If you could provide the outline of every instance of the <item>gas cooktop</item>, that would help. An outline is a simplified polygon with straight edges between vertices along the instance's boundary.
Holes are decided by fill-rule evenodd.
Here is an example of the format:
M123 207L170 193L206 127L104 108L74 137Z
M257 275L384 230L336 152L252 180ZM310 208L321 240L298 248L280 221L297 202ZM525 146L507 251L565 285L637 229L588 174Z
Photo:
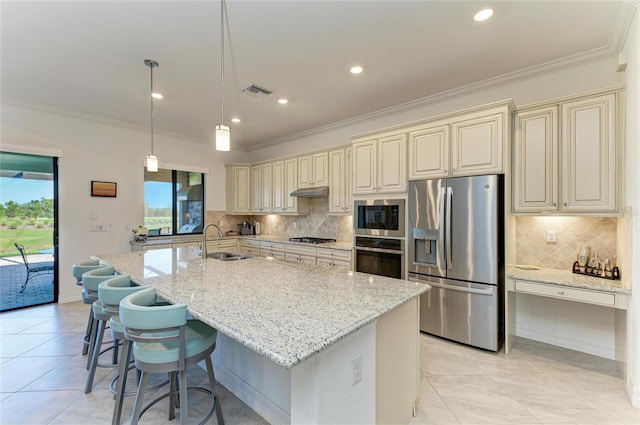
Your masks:
M293 237L288 239L291 242L299 242L316 244L327 243L336 242L336 239L321 238L311 237Z

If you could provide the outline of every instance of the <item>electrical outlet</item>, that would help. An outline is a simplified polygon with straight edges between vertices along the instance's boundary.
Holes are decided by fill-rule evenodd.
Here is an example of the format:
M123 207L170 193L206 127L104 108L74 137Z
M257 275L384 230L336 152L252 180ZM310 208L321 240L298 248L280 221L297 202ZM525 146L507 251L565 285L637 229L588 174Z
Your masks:
M557 241L557 231L555 230L547 230L546 233L546 241L550 243L556 243Z
M294 221L293 224L293 228L296 229L297 227L297 222Z
M126 224L124 224L123 229L125 231L130 231L130 225Z
M351 360L352 380L352 386L353 386L362 380L362 357L363 356L359 355L357 356Z
M219 220L218 225L220 228L223 228L224 224L223 220Z

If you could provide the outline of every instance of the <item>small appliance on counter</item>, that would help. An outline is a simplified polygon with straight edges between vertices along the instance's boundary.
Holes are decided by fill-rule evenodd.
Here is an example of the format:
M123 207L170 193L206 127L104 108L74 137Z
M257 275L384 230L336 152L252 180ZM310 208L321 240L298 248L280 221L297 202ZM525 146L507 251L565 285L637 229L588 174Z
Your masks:
M239 231L240 235L253 235L254 231L253 226L250 225L248 221L243 221L242 223L238 225L239 227Z

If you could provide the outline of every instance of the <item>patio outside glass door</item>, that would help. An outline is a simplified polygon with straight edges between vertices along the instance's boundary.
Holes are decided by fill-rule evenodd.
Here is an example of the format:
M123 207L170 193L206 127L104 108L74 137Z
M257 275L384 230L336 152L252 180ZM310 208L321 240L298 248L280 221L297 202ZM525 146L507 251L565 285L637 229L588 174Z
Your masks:
M57 158L53 157L7 152L0 152L0 312L37 305L57 302L58 295L57 266Z

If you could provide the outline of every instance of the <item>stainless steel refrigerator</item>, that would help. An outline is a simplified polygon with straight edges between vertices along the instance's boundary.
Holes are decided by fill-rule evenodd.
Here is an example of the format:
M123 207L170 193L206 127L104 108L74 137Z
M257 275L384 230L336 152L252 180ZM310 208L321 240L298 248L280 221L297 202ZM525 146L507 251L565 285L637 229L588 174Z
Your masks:
M503 244L504 220L504 201L502 175L466 177L415 181L409 183L409 207L408 264L409 280L423 281L431 285L432 289L421 296L420 305L421 310L420 329L424 332L497 352L501 347L504 337L504 317L502 296L504 288L504 248Z

